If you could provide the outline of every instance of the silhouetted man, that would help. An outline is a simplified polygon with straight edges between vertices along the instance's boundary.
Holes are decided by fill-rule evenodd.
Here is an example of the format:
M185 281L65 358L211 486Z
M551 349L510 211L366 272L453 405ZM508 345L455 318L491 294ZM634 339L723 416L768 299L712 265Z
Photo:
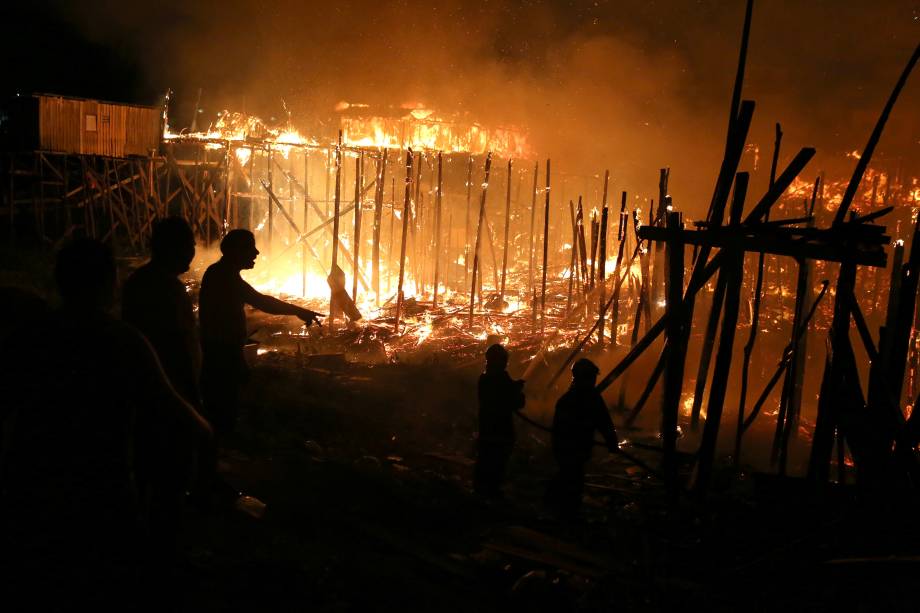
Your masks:
M179 217L170 217L155 223L151 238L151 260L129 276L123 287L122 311L123 319L136 327L143 333L155 350L162 366L174 387L186 400L195 405L201 403L198 381L200 366L200 347L192 302L185 286L178 277L188 271L195 254L195 241L192 229L186 221Z
M477 443L477 459L474 471L474 488L477 493L490 498L501 497L507 462L512 454L514 443L513 413L524 407L523 381L511 379L507 371L508 353L501 344L493 344L487 350L485 372L480 375L478 382L479 422L479 433Z
M581 509L586 463L590 460L594 444L594 433L599 430L611 452L618 450L618 437L604 401L596 388L598 369L594 363L587 359L579 359L572 367L573 380L569 389L557 402L554 415L552 436L553 450L559 471L548 492L549 502L562 518L576 518Z
M229 231L220 244L222 258L207 269L202 279L199 302L199 313L203 354L202 387L206 411L218 433L232 432L237 418L240 384L248 371L244 359L243 350L247 338L246 317L243 306L247 304L266 313L297 316L308 325L319 320L320 314L260 293L240 277L241 270L253 268L258 254L253 234L246 230L237 229Z
M0 502L3 568L0 573L10 586L27 591L32 608L47 609L39 600L61 596L71 610L79 608L78 602L111 599L131 578L136 500L132 477L133 425L136 413L159 413L182 424L184 428L207 434L210 425L172 389L149 344L134 328L113 318L108 312L113 302L116 271L110 251L98 241L81 238L62 248L56 259L55 276L63 306L45 317L38 326L12 335L0 349L0 412L10 427L5 436L0 473Z
M201 406L198 378L200 366L200 348L192 303L184 285L177 277L187 271L195 255L195 242L192 229L183 218L170 217L155 223L151 237L151 260L130 275L123 287L122 314L124 320L138 328L152 345L166 374L175 389L184 399L197 408ZM199 495L210 494L215 460L207 445L203 446L190 439L181 424L156 418L163 416L148 415L138 423L137 461L136 468L138 487L146 508L151 540L154 550L168 557L175 553L186 490L190 488L196 448L200 448L199 469L205 479L197 484Z

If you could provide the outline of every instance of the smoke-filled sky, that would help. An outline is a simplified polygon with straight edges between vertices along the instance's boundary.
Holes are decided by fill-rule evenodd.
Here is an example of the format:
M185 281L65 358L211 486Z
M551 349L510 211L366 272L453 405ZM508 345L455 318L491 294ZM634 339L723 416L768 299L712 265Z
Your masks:
M516 124L528 129L537 152L574 174L597 174L610 167L615 189L654 192L658 166L672 167L671 193L691 213L705 210L722 151L744 9L744 0L484 1L435 0L430 2L349 0L327 1L255 0L127 2L123 0L41 1L3 8L3 90L42 91L156 104L168 87L177 93L176 118L188 117L199 87L208 120L222 107L281 117L284 98L297 124L328 116L337 100L385 105L419 102L448 113L462 113L485 124ZM755 8L744 97L758 102L750 140L760 145L762 164L770 157L775 121L783 123L785 160L801 146L816 145L819 155L805 173L815 175L820 168L848 170L844 152L862 148L888 95L920 37L920 3L916 0L758 0ZM903 158L908 169L920 160L920 75L915 74L903 93L878 151L888 160Z

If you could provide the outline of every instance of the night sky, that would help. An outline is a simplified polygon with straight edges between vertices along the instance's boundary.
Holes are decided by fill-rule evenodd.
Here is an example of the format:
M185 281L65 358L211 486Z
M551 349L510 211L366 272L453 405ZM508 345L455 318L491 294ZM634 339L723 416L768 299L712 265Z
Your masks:
M611 169L616 181L653 183L659 166L672 165L672 185L696 200L710 190L721 151L744 9L742 0L575 2L372 2L361 0L328 2L258 1L128 3L106 0L5 3L2 10L3 93L38 91L156 104L168 87L176 91L173 125L187 125L199 86L207 120L224 108L282 117L282 99L302 126L327 115L339 99L383 106L414 102L486 122L526 126L538 151L571 168ZM755 6L745 97L758 101L751 138L768 156L775 121L782 122L788 147L817 146L821 168L847 167L845 152L861 149L888 94L920 36L920 4L910 0L842 0L760 1ZM903 93L879 150L880 159L902 158L915 167L920 156L920 84L915 76Z

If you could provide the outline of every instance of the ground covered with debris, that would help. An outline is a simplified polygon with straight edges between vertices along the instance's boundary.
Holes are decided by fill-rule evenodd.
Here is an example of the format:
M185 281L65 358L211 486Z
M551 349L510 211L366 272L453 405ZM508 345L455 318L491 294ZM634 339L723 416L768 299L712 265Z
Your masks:
M348 361L334 354L313 358L290 351L262 351L252 370L239 431L223 451L220 469L232 486L267 503L261 520L238 511L188 516L186 562L181 574L189 608L206 609L357 611L550 610L556 611L707 610L877 610L882 602L894 610L914 610L909 578L918 565L918 537L909 518L918 508L914 501L876 497L868 508L853 489L837 488L816 500L801 482L750 474L737 481L726 476L705 503L685 495L669 513L664 491L654 475L622 458L597 453L589 472L584 521L558 523L541 505L545 484L554 472L547 434L519 421L506 501L495 503L477 498L470 490L476 427L475 384L479 362L447 366L443 354L422 360L373 364ZM655 467L658 454L634 447L632 453Z

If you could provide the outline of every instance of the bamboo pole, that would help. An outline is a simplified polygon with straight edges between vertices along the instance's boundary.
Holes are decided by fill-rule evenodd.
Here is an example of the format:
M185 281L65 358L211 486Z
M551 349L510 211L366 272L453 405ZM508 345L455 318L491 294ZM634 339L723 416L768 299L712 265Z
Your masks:
M543 246L543 256L541 298L541 337L545 335L546 322L545 318L546 300L547 264L548 259L549 223L551 175L550 176L551 161L547 158L546 167L546 185L545 196L544 219Z
M574 279L576 274L577 266L576 254L577 250L577 229L574 204L570 199L569 205L572 233L572 242L570 262L570 268L568 288L566 308L566 314L570 314L573 294Z
M582 292L586 294L588 290L588 278L587 255L587 250L585 238L584 219L582 196L579 196L576 211L576 222L578 245L579 261L578 263L581 276Z
M411 148L407 149L406 162L405 196L403 212L398 282L397 291L397 300L395 314L394 332L399 333L400 317L404 299L403 290L405 271L406 245L410 219L412 176L413 164L413 153Z
M740 461L742 448L743 428L750 364L758 332L764 277L765 254L761 252L758 257L757 275L754 292L751 323L748 339L743 349L742 367L734 453L733 458L733 465L736 471L740 466ZM770 189L775 182L777 164L782 138L781 124L775 123L775 137L769 182Z
M478 269L480 258L481 242L485 215L486 199L490 175L492 156L491 152L488 152L485 164L485 172L480 201L480 207L477 227L476 240L473 255L473 265L471 271L472 281L470 294L469 317L469 326L472 327L474 317Z
M273 208L269 202L268 209L268 236L267 255L270 260L273 252ZM272 163L273 149L269 143L268 148L267 183L268 181L269 190L274 191L273 178L273 167ZM198 174L196 167L196 179Z
M381 229L386 168L388 153L387 148L381 148L378 164L377 181L375 192L374 205L375 203L374 213L372 255L372 284L376 303L379 307L380 301L380 249Z
M610 338L612 346L617 346L618 342L617 338L621 285L618 281L626 242L629 222L629 214L627 210L627 192L623 191L621 197L621 205L618 230L618 252L614 272L614 277L616 284L612 289L614 300L612 305ZM638 217L634 210L634 217L637 223ZM637 234L637 250L640 243Z
M599 223L596 212L592 211L591 225L590 256L590 263L588 285L588 290L593 291L595 287L595 281L597 269L597 254L599 243Z
M600 321L598 341L602 347L604 342L605 318L605 310L603 306L606 302L606 268L607 246L608 208L606 202L606 177L605 180L605 192L603 200L603 206L601 214L600 231L599 259L598 266L598 282L600 291L598 305Z
M389 240L387 254L387 293L389 294L392 289L392 277L394 253L393 251L394 243L394 229L396 214L396 181L395 176L391 178L391 202L390 225Z
M360 262L359 264L361 245L361 209L363 173L363 152L360 152L356 159L355 173L354 206L353 255L353 284L352 299L357 301L358 278Z
M695 487L698 493L706 492L710 482L718 435L731 365L738 316L744 257L743 245L737 245L724 250L726 260L720 273L726 277L726 295L719 346L715 363L706 419L699 451L699 457ZM732 201L730 219L733 226L739 224L749 178L748 174L743 172L736 175L734 196Z
M435 240L434 255L433 301L434 306L437 308L440 270L441 232L442 202L442 154L439 150L438 155L437 186L436 188L434 242Z
M331 259L330 274L335 274L337 267L339 239L339 226L341 195L341 162L342 132L340 129L338 138L338 142L335 148L335 175L333 221L332 254ZM331 293L330 299L329 322L333 326L340 310Z
M419 239L420 229L419 225L422 214L421 191L421 180L424 157L423 151L416 152L415 171L416 173L414 187L414 194L411 211L412 223L410 227L412 242L412 250L414 261L415 278L417 289L420 295L424 295L423 262L421 245L423 241Z
M472 154L468 160L468 164L466 184L467 189L466 198L466 203L464 255L464 287L468 284L469 280L470 262L470 219L471 199L472 179L473 159Z
M303 228L309 228L310 214L310 155L305 149L303 153ZM310 247L304 238L303 248L301 252L301 283L302 289L301 293L305 299L307 295L307 253ZM293 200L293 191L291 197Z
M667 344L665 349L664 384L664 394L662 410L662 437L664 453L664 470L668 486L669 500L672 504L676 501L678 489L677 440L678 417L685 361L685 355L681 350L684 320L680 315L683 308L684 246L679 233L681 227L680 212L668 212L666 218L666 227L674 232L674 238L665 242L668 280L667 289L667 309L671 312L666 329Z
M511 217L510 215L511 195L512 165L512 159L508 160L505 215L504 230L504 240L499 297L499 308L503 309L506 285L506 281Z
M528 290L531 302L532 325L536 325L536 292L534 274L534 262L535 258L534 247L534 231L538 180L539 162L535 162L533 187L532 194L529 242L529 247Z

